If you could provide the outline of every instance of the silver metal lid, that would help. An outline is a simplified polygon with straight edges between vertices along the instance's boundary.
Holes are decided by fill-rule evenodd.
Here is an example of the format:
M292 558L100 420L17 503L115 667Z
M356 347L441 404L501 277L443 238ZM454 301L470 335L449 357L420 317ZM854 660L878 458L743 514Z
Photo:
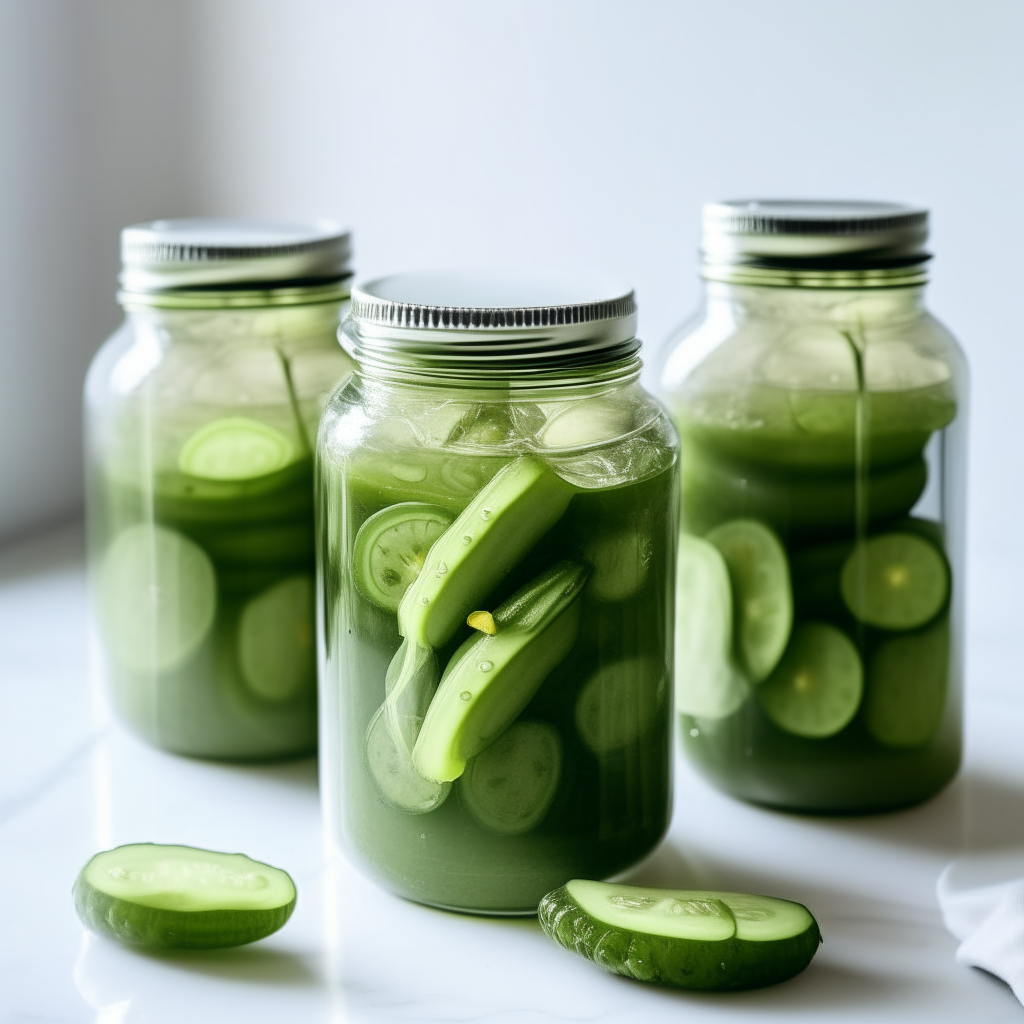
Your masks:
M792 266L829 266L852 269L905 266L926 261L930 256L924 247L928 236L928 210L922 207L890 202L831 200L737 200L704 204L702 249L705 262L769 267Z
M226 218L188 218L155 221L126 227L121 234L122 271L120 279L123 292L141 294L170 290L234 286L251 286L265 290L270 282L277 284L336 281L350 275L350 233L331 220L292 223Z
M360 284L353 289L351 312L342 329L342 343L359 363L368 367L421 370L448 376L494 372L503 376L520 376L551 369L611 362L633 357L641 345L636 336L636 304L632 289L616 283L591 279L533 278L516 273L438 272L401 274Z

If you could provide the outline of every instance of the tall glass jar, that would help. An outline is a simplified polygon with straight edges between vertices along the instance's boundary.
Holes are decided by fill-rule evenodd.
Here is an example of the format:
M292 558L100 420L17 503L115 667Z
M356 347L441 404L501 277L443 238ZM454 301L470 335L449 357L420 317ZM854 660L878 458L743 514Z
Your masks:
M934 795L954 777L960 762L967 367L956 341L924 308L927 211L893 204L750 201L708 205L704 212L705 308L670 344L661 384L682 436L682 505L677 632L677 702L686 750L705 775L725 791L757 803L802 812L861 813L908 806Z
M483 913L533 913L541 896L573 877L604 878L625 869L651 850L666 829L669 807L672 590L677 511L677 438L661 406L640 387L633 295L622 289L472 276L404 275L357 287L342 337L358 368L324 413L318 448L319 563L325 667L321 677L322 785L329 828L367 873L402 896L440 907Z
M349 291L349 236L331 223L273 224L226 220L178 220L131 226L122 234L122 301L127 319L95 357L86 382L87 502L91 583L101 662L113 707L141 738L173 752L214 758L261 759L306 754L316 747L313 483L313 453L319 417L328 395L351 372L351 362L337 343L336 331Z

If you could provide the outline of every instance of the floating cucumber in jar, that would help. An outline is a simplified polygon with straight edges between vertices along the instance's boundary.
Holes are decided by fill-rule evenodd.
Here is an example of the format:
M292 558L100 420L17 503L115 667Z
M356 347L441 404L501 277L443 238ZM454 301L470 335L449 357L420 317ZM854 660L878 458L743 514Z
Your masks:
M452 657L429 707L413 753L415 768L426 778L444 782L459 778L469 761L500 736L520 714L549 673L565 658L577 638L581 610L577 599L587 579L587 568L573 562L560 562L516 592L493 613L494 633L482 632L466 641Z
M411 749L403 742L397 741L385 718L386 705L382 705L371 720L367 732L365 746L367 765L381 795L387 804L408 814L428 813L441 805L447 797L451 787L450 783L439 783L425 779L417 772L413 764Z
M662 889L574 879L543 898L537 911L541 927L554 941L609 971L640 981L699 991L750 989L783 982L802 971L812 959L822 938L816 920L802 904L771 897L725 892Z
M792 590L786 553L775 533L757 520L737 519L720 525L708 533L705 539L719 550L728 568L732 589L735 625L735 646L742 664L754 683L764 680L777 665L789 640L793 618Z
M248 944L275 932L289 919L296 903L296 887L286 872L240 854L227 854L185 846L149 844L126 845L95 855L83 868L74 885L73 894L76 911L83 924L92 931L125 944L152 949L214 949Z
M280 470L298 458L300 454L292 441L277 429L252 418L237 416L222 418L209 423L190 437L182 447L178 462L183 473L214 480L232 481L265 476Z
M624 658L602 666L585 683L577 699L575 710L575 723L580 736L591 752L600 757L616 753L636 743L649 731L658 718L658 714L668 696L665 692L665 668L656 658Z

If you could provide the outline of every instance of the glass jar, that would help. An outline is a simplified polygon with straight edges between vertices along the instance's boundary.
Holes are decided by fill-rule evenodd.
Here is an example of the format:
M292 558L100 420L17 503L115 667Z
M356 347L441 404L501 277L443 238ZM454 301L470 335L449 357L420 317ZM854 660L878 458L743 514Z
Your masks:
M667 826L669 802L671 620L677 511L677 438L663 408L640 387L633 293L590 285L451 275L404 275L357 287L342 337L358 368L324 413L318 448L319 565L326 659L321 682L322 787L329 829L367 873L403 897L445 908L493 914L533 913L541 896L573 877L604 878L625 869L654 848Z
M685 747L693 761L717 786L743 799L788 810L819 813L863 813L903 807L930 797L953 779L961 759L967 367L956 341L924 308L927 211L893 204L752 201L708 205L704 212L705 309L670 343L661 384L682 436L682 526L677 604L677 702Z
M313 481L313 453L319 416L329 394L351 372L351 362L337 343L336 330L349 290L349 236L330 223L271 224L226 220L178 220L131 226L122 234L122 302L127 318L93 360L86 384L87 508L91 581L100 660L114 710L143 739L175 753L225 759L262 759L310 753L316 746Z

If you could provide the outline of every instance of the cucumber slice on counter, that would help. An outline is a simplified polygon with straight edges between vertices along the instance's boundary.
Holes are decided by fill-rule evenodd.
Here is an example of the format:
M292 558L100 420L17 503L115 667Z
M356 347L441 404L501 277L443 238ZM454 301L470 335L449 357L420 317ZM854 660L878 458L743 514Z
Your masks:
M726 563L716 547L706 541L688 534L682 534L678 541L675 635L675 694L677 711L698 717L714 719L726 717L738 709L749 694L750 687L734 663L732 652L733 619L731 586Z
M950 574L948 564L941 550L918 533L892 532L870 538L858 544L847 558L841 573L841 591L846 606L857 619L869 625L894 631L913 630L931 621L945 606L950 590Z
M422 776L439 781L451 781L462 775L467 762L496 740L518 716L551 671L565 658L577 638L581 608L576 600L587 579L586 567L561 561L511 596L493 614L495 634L479 633L465 642L454 654L429 707L413 752L414 765Z
M738 519L721 524L706 535L706 540L719 550L728 568L732 588L735 624L735 645L742 664L755 684L765 679L777 665L787 645L792 627L793 607L789 568L785 551L774 532L756 520Z
M161 672L176 667L194 653L210 631L216 612L217 590L213 564L202 549L182 534L158 525L139 524L127 528L116 536L99 565L97 584L98 613L102 632L113 658L130 671Z
M801 972L812 959L822 938L816 920L802 904L770 897L724 892L661 889L574 879L543 898L537 912L542 929L557 943L612 972L641 981L695 990L742 990L776 984Z
M944 618L941 622L924 631L891 638L879 646L869 662L864 718L868 730L875 740L887 747L906 749L924 746L935 736L941 723L946 705L949 671L950 639L948 619Z
M451 786L449 782L439 783L424 779L413 766L411 749L403 743L397 742L385 718L386 703L375 714L368 727L365 746L367 765L381 795L388 804L397 809L410 814L428 813L441 805L448 796Z
M491 745L469 762L460 782L460 798L473 817L487 829L501 835L515 835L531 831L544 819L557 791L561 769L561 743L557 730L546 722L520 721L515 723Z
M74 885L73 896L78 917L89 930L126 944L155 949L206 949L236 946L253 942L278 930L289 919L296 902L296 889L288 873L240 854L227 854L179 845L131 844L97 854L83 868Z
M764 711L771 721L782 730L809 739L825 738L840 732L853 718L860 704L863 690L863 668L857 649L849 638L838 629L825 623L807 622L797 625L790 644L775 671L756 691Z
M311 690L315 685L314 602L314 587L312 578L306 574L299 574L280 581L249 601L242 610L238 630L238 658L244 680L256 695L268 701L286 701L304 690Z
M611 754L635 743L653 726L664 697L665 670L661 663L651 658L627 658L604 665L591 676L580 691L575 710L575 721L579 734L589 749L598 756Z
M260 421L247 417L225 417L206 424L186 441L179 454L179 467L182 472L201 478L224 481L236 481L265 476L280 470L299 457L296 445L278 430Z
M454 515L441 507L421 502L407 502L388 507L369 517L361 526L356 536L353 553L353 576L358 589L367 599L388 611L396 612L407 589L419 574L430 548L452 523Z

